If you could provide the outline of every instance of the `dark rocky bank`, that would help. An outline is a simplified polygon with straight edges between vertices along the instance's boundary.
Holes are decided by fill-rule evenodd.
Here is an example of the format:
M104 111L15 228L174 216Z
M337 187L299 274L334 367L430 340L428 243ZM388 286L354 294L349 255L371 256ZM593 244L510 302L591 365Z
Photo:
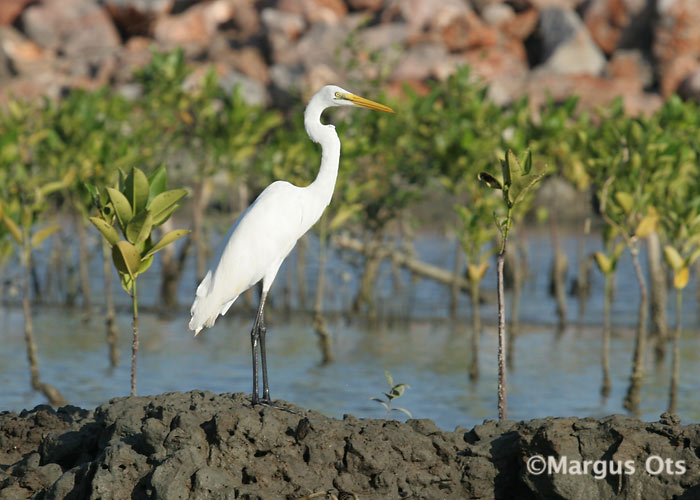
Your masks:
M664 414L660 422L649 423L617 414L604 418L551 418L528 421L488 421L470 430L458 427L453 433L440 430L431 420L390 421L349 417L338 420L276 400L278 407L251 406L246 395L195 391L146 397L116 398L92 411L69 406L55 410L45 405L19 413L0 413L0 496L3 500L26 499L300 499L326 490L343 499L342 491L352 493L359 499L565 498L570 499L615 498L638 499L700 498L700 424L682 425L674 418ZM527 470L526 459L537 455L567 458L568 473L534 475ZM575 466L585 460L628 463L622 471L611 468L605 478L596 479L594 471L578 475ZM644 465L654 455L672 464L667 468L653 458L649 472Z

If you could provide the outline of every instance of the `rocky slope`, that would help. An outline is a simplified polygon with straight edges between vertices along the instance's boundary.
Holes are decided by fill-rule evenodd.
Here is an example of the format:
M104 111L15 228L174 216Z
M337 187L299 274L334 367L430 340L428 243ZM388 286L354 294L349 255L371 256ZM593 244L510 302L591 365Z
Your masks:
M16 96L31 98L45 94L55 98L72 89L113 85L129 96L139 91L132 84L132 71L149 61L152 49L165 50L183 47L192 65L201 68L212 63L228 88L240 83L248 100L285 106L291 93L308 93L329 82L347 85L382 76L390 91L399 92L405 83L423 92L427 81L444 79L460 65L469 64L476 75L488 84L491 98L504 105L526 94L538 105L550 94L557 100L572 94L580 95L584 106L604 105L621 95L630 114L652 112L674 91L686 98L700 98L700 12L694 0L346 0L5 0L0 5L0 101Z
M342 497L342 491L363 499L567 498L574 499L607 498L700 498L700 425L683 426L666 414L659 423L647 423L617 414L603 419L551 418L525 422L489 421L470 430L458 427L453 433L440 430L429 420L390 421L358 419L349 415L339 421L277 400L274 407L250 406L247 396L196 391L147 397L117 398L91 411L68 406L54 410L44 405L19 413L0 413L0 499L234 499L300 499L318 493L314 498ZM538 455L552 457L560 471L538 475L528 470L528 458ZM540 470L536 459L529 462L534 471Z

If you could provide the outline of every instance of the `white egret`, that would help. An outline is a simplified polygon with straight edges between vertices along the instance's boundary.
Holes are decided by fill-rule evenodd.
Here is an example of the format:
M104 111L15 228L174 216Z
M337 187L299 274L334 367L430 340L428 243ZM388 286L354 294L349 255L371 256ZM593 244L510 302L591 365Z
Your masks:
M336 86L329 85L320 89L310 100L304 114L305 129L311 140L322 145L321 165L315 181L305 187L299 187L284 181L277 181L268 186L234 223L216 259L197 289L191 312L189 327L196 335L205 327L213 326L218 316L225 314L240 294L262 280L262 292L251 332L253 368L253 384L252 403L270 402L266 363L264 309L267 294L283 261L298 241L319 219L331 200L338 172L341 144L334 126L321 123L321 115L326 108L340 106L353 106L394 113L391 108L358 96ZM258 390L258 348L262 365L263 393L260 400Z

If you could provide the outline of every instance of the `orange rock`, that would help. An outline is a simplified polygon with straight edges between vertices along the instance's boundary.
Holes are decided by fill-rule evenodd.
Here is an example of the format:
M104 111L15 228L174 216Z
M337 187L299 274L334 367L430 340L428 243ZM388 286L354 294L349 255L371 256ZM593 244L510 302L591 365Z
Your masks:
M673 2L663 2L658 5L658 21L655 25L654 34L653 52L657 62L657 72L663 97L667 97L676 91L681 83L694 72L700 59L700 11L695 0L677 0Z
M663 100L656 94L641 92L637 85L625 80L613 80L590 75L564 75L535 71L529 76L526 91L530 98L530 104L533 109L537 109L543 105L550 96L556 101L561 101L572 95L580 96L579 109L592 109L607 106L616 98L622 97L626 112L632 116L652 114L662 106Z
M258 49L248 46L231 52L228 58L233 68L245 75L265 85L269 84L269 73L267 65L262 55Z
M482 22L476 14L472 11L466 11L454 17L442 30L442 38L446 47L452 52L457 52L476 47L490 47L497 44L500 36L498 31Z
M286 12L298 14L303 16L307 23L311 23L322 22L328 24L336 24L347 15L347 8L345 4L342 0L279 0L276 6L277 9Z
M8 26L14 23L27 5L34 0L3 0L0 10L0 26Z
M539 14L537 10L531 8L518 13L517 12L513 19L505 23L502 28L506 34L519 40L525 40L532 34L536 27L539 18Z
M233 15L233 8L224 0L216 0L216 1L197 4L183 12L179 14L170 16L163 16L157 19L154 25L154 35L157 41L169 47L182 45L187 46L205 46L216 31L219 25L231 19Z
M633 50L618 50L613 53L612 59L607 64L605 72L608 77L615 79L628 80L631 85L637 85L639 90L651 85L653 76L650 63L644 57L641 51Z

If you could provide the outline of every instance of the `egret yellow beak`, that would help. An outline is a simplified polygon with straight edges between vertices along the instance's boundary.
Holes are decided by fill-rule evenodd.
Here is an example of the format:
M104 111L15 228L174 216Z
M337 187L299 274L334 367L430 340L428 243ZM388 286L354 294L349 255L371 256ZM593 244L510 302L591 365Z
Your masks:
M350 93L345 93L341 96L347 100L358 106L363 107L369 109L392 113L395 113L393 109L387 106L370 100Z

